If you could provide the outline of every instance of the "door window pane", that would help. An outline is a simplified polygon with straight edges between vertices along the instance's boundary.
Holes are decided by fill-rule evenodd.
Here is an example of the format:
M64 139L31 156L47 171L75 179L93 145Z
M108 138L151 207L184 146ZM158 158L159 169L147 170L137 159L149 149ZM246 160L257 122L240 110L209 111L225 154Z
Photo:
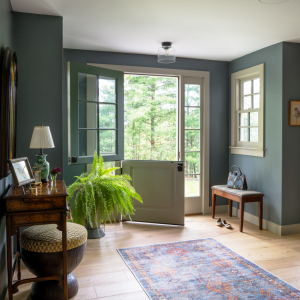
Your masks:
M79 100L78 105L79 128L97 128L97 104L95 103L80 101Z
M240 113L240 126L249 126L248 117L249 114L247 113Z
M242 92L243 90L243 95L247 95L251 94L251 80L249 81L243 82L242 87L243 85Z
M254 128L250 128L250 142L258 142L258 127Z
M116 128L116 107L115 105L105 104L100 104L99 107L99 127L102 128Z
M107 153L114 154L116 151L116 131L114 130L99 130L99 150L101 154L105 154Z
M200 129L200 108L189 107L185 107L185 128L190 129Z
M200 106L200 85L190 84L185 84L185 106Z
M253 98L253 108L255 109L260 107L260 95L258 94L259 95L254 95Z
M258 79L253 80L253 93L259 93L260 91L260 78L256 78Z
M185 197L195 197L200 196L200 175L186 174L185 177Z
M93 101L97 101L97 76L83 73L78 73L78 94L79 100Z
M200 131L196 130L185 130L185 151L200 151Z
M97 130L79 130L79 156L93 156L95 152L96 150L97 152Z
M250 126L258 126L258 112L251 112L250 115Z
M194 153L185 153L185 169L186 167L185 173L188 174L195 174L200 173L200 153L198 152Z
M252 107L251 98L251 96L246 96L248 97L243 97L243 110L246 110Z
M116 90L116 86L115 88L116 83L114 79L109 79L99 78L99 102L104 102L115 103L116 101L116 96L115 92Z
M247 142L248 140L248 128L241 128L239 129L240 131L240 141L244 141Z

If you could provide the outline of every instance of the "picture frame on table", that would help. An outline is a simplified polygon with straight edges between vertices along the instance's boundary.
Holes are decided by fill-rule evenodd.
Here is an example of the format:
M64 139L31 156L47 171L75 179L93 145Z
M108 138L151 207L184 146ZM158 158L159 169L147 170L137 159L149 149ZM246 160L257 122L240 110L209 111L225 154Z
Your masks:
M30 165L29 161L27 157L23 157L21 158L9 159L9 165L14 179L15 185L17 187L18 187L35 182L35 178Z

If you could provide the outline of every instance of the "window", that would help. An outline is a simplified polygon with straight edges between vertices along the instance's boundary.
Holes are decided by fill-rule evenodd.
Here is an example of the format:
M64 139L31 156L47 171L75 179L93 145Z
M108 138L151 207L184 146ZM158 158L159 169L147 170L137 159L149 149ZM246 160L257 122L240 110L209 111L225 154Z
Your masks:
M71 134L69 134L69 163L91 163L95 152L99 155L101 153L105 161L112 160L123 159L123 91L124 73L107 69L100 68L74 63L69 63L69 92L69 129Z
M251 68L237 72L232 74L231 81L231 131L231 153L234 154L257 156L264 157L264 76L264 65L262 64Z
M200 197L200 185L201 163L200 165L201 157L201 134L200 130L201 126L200 118L201 114L201 85L195 80L196 83L186 83L192 80L189 78L185 80L184 88L185 87L184 93L185 123L185 127L184 129L185 133L184 137L185 141L185 197Z

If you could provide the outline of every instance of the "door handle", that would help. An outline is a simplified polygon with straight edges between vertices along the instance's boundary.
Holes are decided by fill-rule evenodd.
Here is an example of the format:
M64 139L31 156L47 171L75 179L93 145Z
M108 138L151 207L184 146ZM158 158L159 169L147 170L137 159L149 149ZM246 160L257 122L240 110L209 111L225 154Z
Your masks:
M178 163L177 170L179 171L183 171L183 163Z

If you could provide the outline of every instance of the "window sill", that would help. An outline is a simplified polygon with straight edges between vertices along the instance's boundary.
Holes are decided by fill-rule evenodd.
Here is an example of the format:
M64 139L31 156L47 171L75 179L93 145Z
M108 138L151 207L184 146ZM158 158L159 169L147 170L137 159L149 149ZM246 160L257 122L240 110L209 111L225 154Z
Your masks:
M242 147L235 147L231 146L229 147L231 150L231 154L246 155L250 156L263 157L265 156L265 149L254 148Z

